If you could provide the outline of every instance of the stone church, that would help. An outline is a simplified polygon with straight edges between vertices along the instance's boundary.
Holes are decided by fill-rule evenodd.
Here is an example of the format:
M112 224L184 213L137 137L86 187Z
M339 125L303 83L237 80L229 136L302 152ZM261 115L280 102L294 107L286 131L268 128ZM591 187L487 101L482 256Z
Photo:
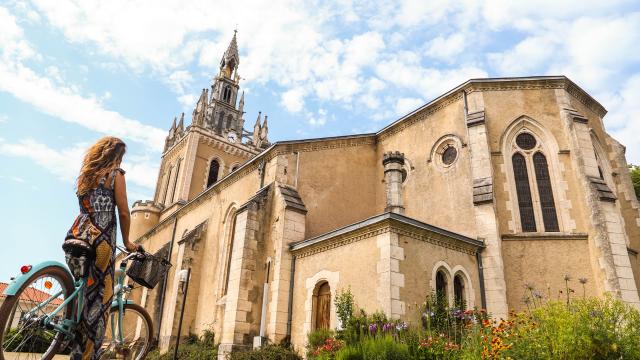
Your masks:
M245 130L244 96L240 88L238 70L240 63L235 34L221 60L219 73L197 101L189 126L182 115L169 129L153 200L136 201L132 209L131 237L151 252L169 258L174 267L154 290L137 289L132 296L152 313L161 350L175 340L184 299L183 336L213 330L221 352L268 342L290 341L298 350L304 346L307 333L317 328L338 326L333 299L339 291L350 288L358 306L370 312L382 309L389 317L419 322L415 306L434 290L446 295L451 303L463 301L470 307L486 308L497 317L506 317L510 309L524 309L525 283L555 295L564 287L564 274L571 275L570 287L581 288L576 279L584 277L587 296L603 296L606 292L638 307L640 232L640 213L625 159L625 147L608 135L602 122L607 110L586 92L565 76L471 79L374 133L269 143L267 116L258 113L253 129ZM183 271L191 269L186 299Z

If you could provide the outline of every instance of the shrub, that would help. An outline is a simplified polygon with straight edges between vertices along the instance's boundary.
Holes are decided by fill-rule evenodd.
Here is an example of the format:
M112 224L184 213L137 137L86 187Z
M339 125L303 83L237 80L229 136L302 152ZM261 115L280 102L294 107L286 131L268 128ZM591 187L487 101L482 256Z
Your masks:
M214 341L214 332L206 329L201 337L190 333L180 345L178 352L178 358L187 359L201 360L217 358L218 348ZM147 355L147 360L171 360L175 351L175 347L170 347L168 351L162 355L159 353L159 349L155 349Z
M327 339L333 339L335 335L335 331L328 329L318 329L311 332L307 335L307 344L306 349L307 357L313 357L315 352L321 347L324 346Z
M336 307L336 313L342 327L343 328L347 325L349 321L353 314L354 308L354 297L349 288L346 290L341 290L336 296L334 303Z
M363 342L363 354L365 359L386 360L400 360L409 358L409 353L407 345L396 342L391 336L386 336L379 339L369 339Z
M279 345L267 345L267 346L257 349L246 351L234 351L227 355L227 360L302 360L302 358L292 349Z

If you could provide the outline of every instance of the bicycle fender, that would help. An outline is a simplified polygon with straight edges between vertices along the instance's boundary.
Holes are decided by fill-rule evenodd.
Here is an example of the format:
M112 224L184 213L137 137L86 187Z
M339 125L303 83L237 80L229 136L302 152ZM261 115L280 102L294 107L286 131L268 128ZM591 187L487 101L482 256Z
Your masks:
M59 262L55 261L46 261L33 266L27 273L17 276L7 287L4 291L2 295L10 296L15 295L21 287L28 279L30 276L44 268L51 266L62 268L73 280L73 276L65 265Z
M132 300L126 299L128 300L122 300L123 305L133 304L136 303ZM118 302L117 300L113 300L111 304L111 308L118 308Z

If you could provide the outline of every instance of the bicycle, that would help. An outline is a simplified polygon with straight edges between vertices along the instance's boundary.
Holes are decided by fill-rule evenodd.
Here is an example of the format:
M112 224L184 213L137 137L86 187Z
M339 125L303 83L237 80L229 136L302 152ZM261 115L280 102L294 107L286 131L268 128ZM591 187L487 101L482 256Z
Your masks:
M73 276L68 267L56 261L47 261L34 266L26 265L21 267L21 274L4 291L5 300L0 308L0 360L42 359L51 360L55 355L65 351L70 341L75 335L75 328L80 321L83 307L84 292L88 281L87 277ZM124 283L128 260L138 260L141 264L148 257L161 261L165 272L170 265L166 260L155 258L142 250L138 252L130 252L118 247L125 254L114 274L115 287L102 346L101 359L121 358L138 360L144 359L150 348L153 337L153 329L151 317L143 307L126 298L133 288ZM157 272L151 275L158 278Z

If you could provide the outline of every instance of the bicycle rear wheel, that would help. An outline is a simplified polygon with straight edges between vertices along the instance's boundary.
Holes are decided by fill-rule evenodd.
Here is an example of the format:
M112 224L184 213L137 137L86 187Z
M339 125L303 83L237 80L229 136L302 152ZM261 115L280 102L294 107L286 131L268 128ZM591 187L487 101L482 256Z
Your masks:
M73 278L63 269L56 266L48 266L31 275L15 295L6 297L0 309L0 360L12 360L51 359L62 350L62 345L65 340L65 335L43 324L43 317L50 314L74 291ZM73 313L73 300L57 314L52 321L57 322L66 319L70 319Z
M152 321L149 315L144 308L136 304L125 304L122 316L122 332L120 338L119 315L117 307L111 308L108 322L105 333L105 337L102 346L103 352L100 358L101 360L112 359L121 359L140 360L144 358L150 349L153 336L153 330Z

